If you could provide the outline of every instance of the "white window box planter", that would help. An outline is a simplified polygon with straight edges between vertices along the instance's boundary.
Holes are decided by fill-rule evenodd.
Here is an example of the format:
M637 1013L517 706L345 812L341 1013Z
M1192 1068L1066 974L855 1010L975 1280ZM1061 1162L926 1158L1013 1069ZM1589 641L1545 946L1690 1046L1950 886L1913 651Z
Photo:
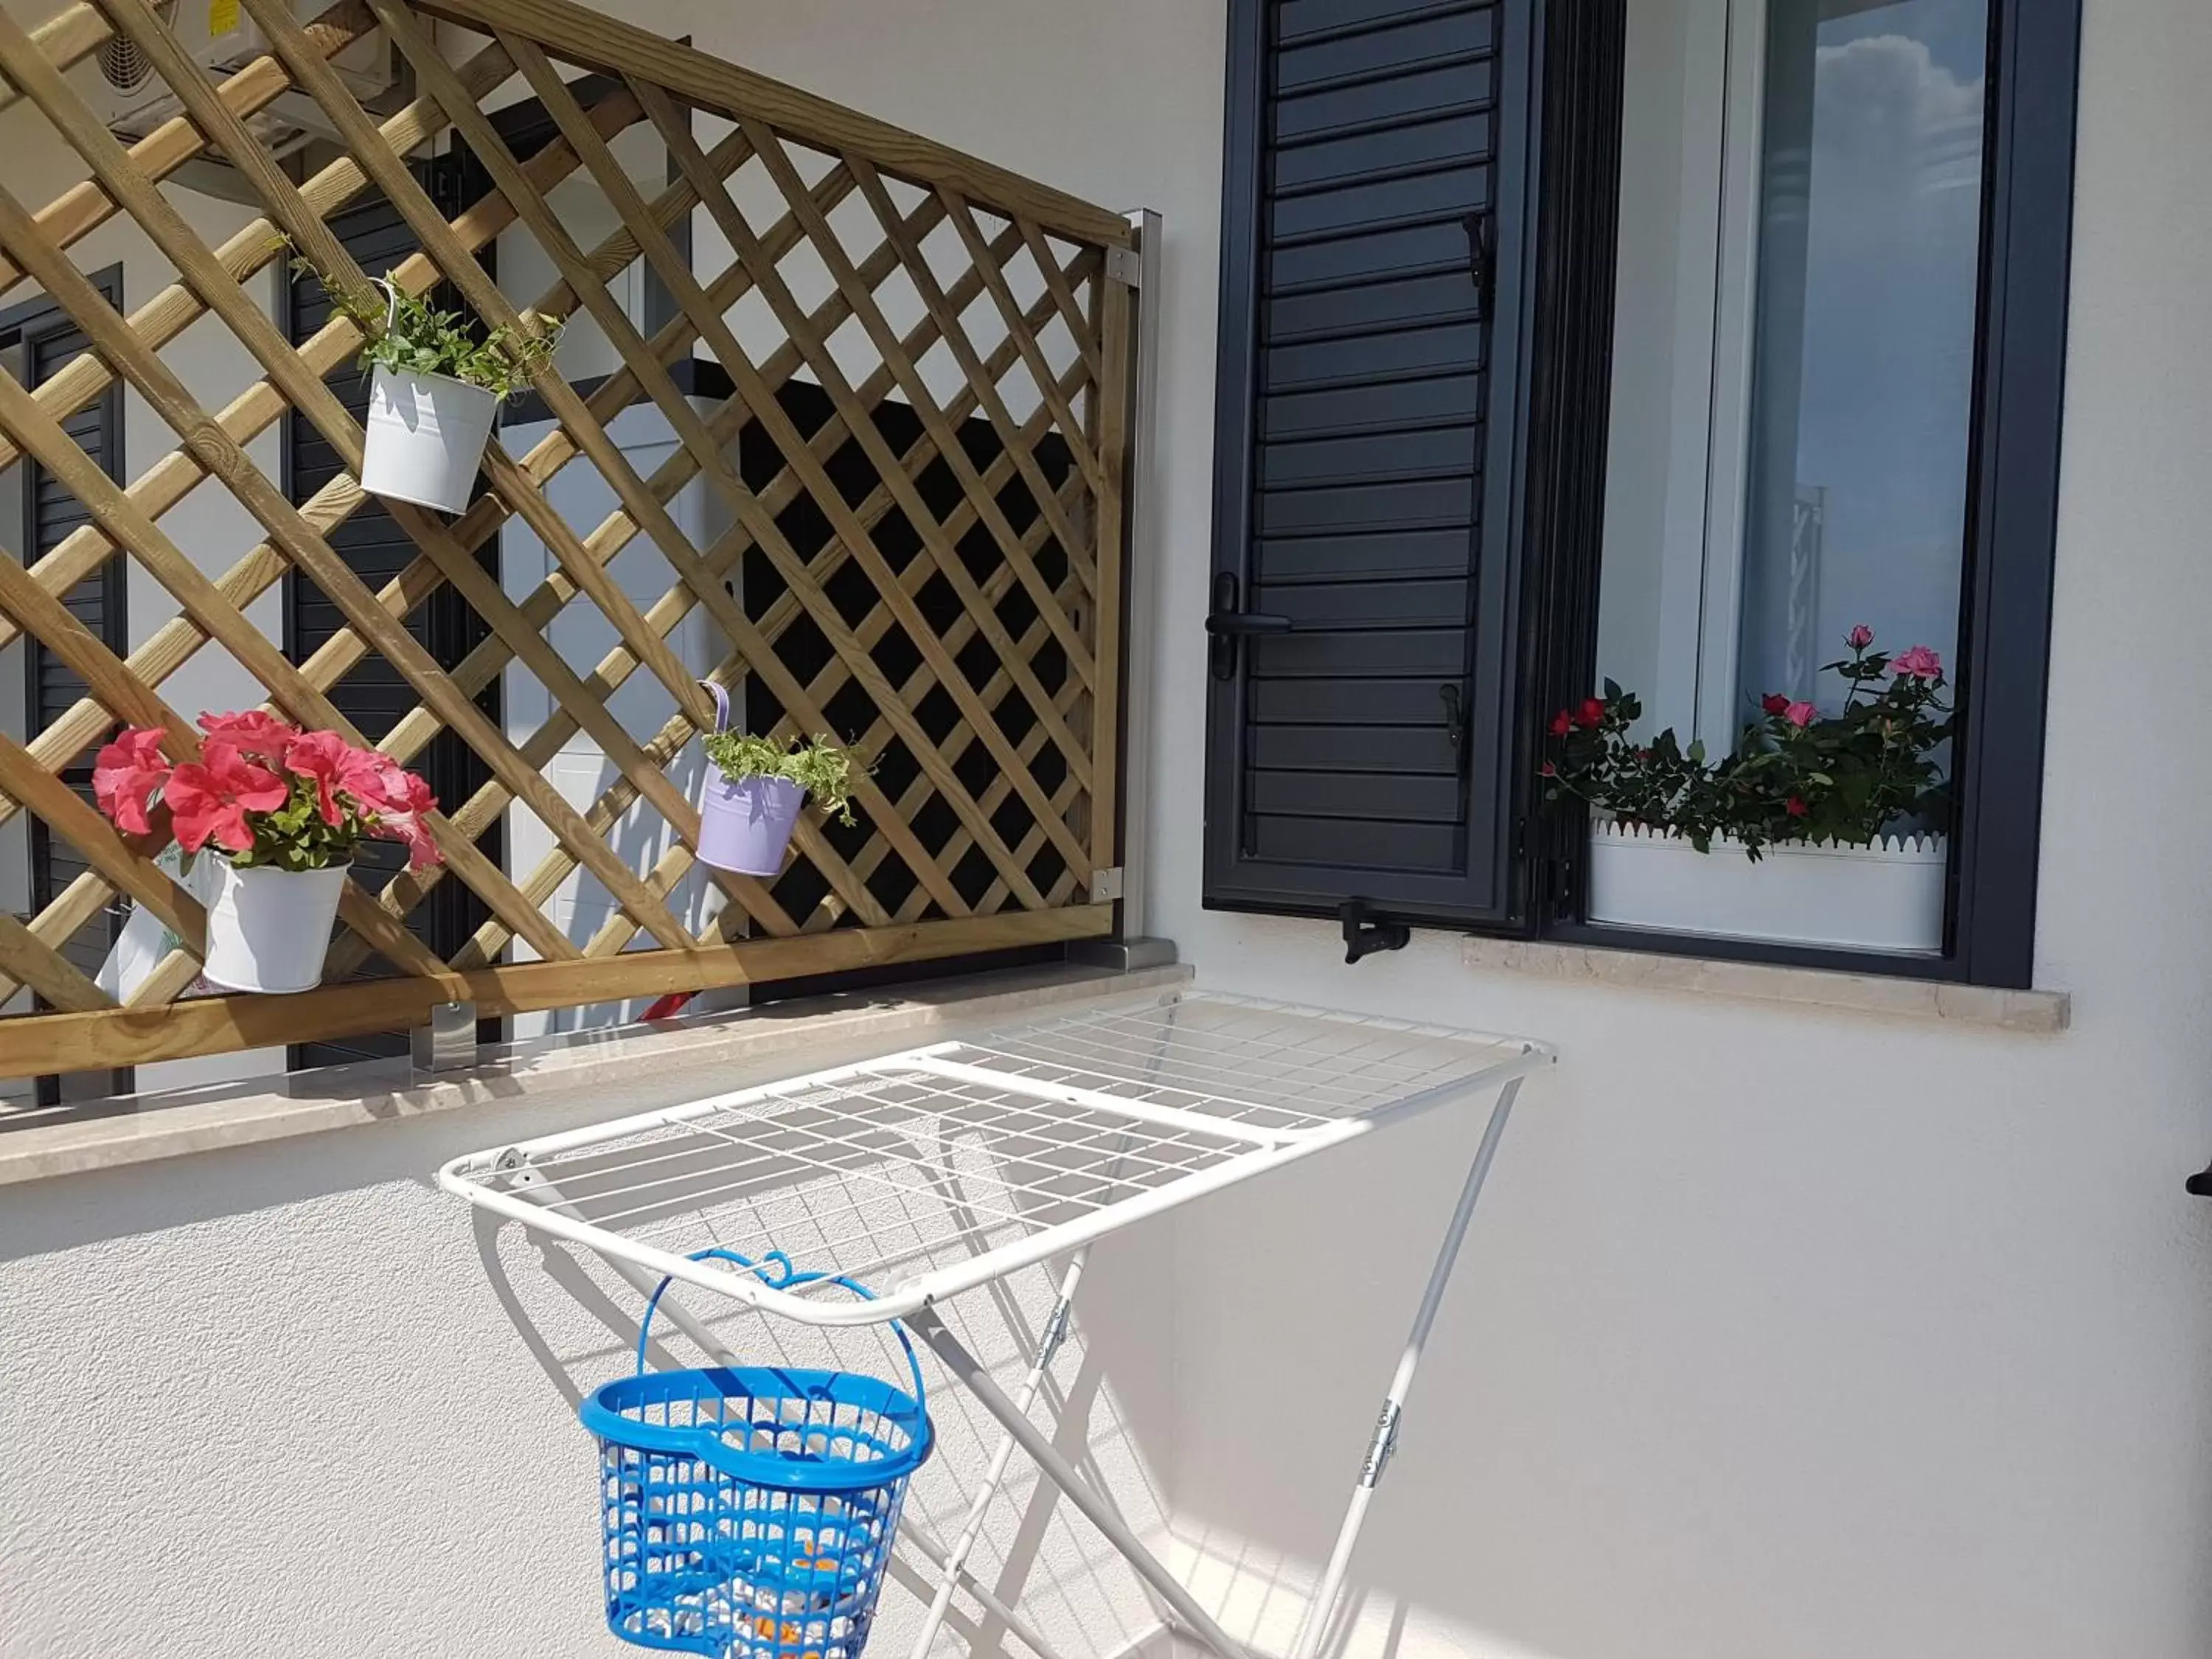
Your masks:
M1872 845L1768 845L1754 864L1734 837L1716 837L1707 854L1674 834L1600 819L1591 824L1588 916L1590 921L1644 929L1902 953L1936 954L1942 950L1948 855L1947 841L1942 836L1884 837Z

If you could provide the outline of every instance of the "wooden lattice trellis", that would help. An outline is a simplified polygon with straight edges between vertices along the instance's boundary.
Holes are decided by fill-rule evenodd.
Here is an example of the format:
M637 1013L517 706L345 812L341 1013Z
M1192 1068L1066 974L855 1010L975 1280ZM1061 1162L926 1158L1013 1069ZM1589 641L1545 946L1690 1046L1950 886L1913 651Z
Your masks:
M1130 234L1120 216L563 0L346 0L302 24L287 0L243 0L272 53L220 79L196 66L149 0L97 0L28 30L0 13L0 110L30 100L90 174L36 210L0 188L0 291L34 284L73 317L92 348L33 389L0 374L0 466L27 459L82 501L91 520L30 563L0 556L0 645L28 635L83 681L85 698L33 733L0 733L0 822L28 811L90 867L34 916L0 916L0 996L27 986L52 1010L0 1021L0 1074L68 1071L404 1026L448 1000L510 1013L1097 934L1111 922L1091 877L1115 861L1122 502L1132 296L1105 269ZM353 733L406 762L448 732L481 759L489 781L434 818L443 866L346 891L324 990L295 997L193 996L204 915L151 858L166 839L118 836L60 775L123 720L165 726L179 757L194 751L193 714L164 701L162 684L211 642L227 649L289 717L350 731L331 689L370 656L381 657L418 701L386 731ZM343 316L295 346L243 285L293 246L345 281L367 277L326 221L371 192L396 206L421 249L396 270L411 292L448 283L489 325L518 313L476 257L510 227L533 237L559 277L530 307L595 324L619 365L595 385L541 374L534 388L556 424L526 455L487 454L488 491L456 520L387 502L416 554L401 574L374 590L331 546L333 531L360 508L361 426L325 383L360 344ZM852 832L810 817L779 879L714 875L728 902L699 937L670 906L698 834L698 810L666 770L714 711L669 639L702 606L726 655L712 673L776 715L775 731L842 731L873 763ZM63 953L65 942L119 896L152 909L185 942L119 1006ZM179 100L182 112L130 145L106 131L65 71L112 36L137 46ZM178 441L126 485L108 478L62 424L119 380L136 389ZM120 658L63 604L72 586L121 557L173 596L179 612ZM136 222L177 278L120 315L73 264L70 246L118 214ZM158 186L204 152L234 167L264 216L211 247ZM264 538L211 574L163 529L163 515L205 485L228 489ZM295 568L338 610L345 626L298 664L246 618L246 607ZM295 505L245 449L290 408L334 447L346 470ZM286 91L309 95L343 140L341 157L296 181L247 125ZM203 405L162 353L204 316L223 327L259 378L218 410ZM412 73L412 102L381 118L363 110L329 60L375 27ZM441 666L406 626L410 613L450 583L489 630L463 660ZM477 158L491 191L451 218L434 204L407 159L451 138ZM466 884L488 918L450 960L432 952L407 921L441 880ZM518 598L476 556L511 518L544 544L553 574ZM537 677L555 713L522 739L483 712L478 696L514 663ZM647 477L608 434L615 416L641 400L664 415L681 445ZM548 762L580 732L617 775L596 801L574 805L546 777ZM620 641L598 664L565 662L545 630L571 603L596 606ZM569 465L595 469L619 505L597 526L570 525L550 504L548 485ZM580 869L612 896L611 918L580 943L548 916L550 899ZM477 844L518 805L550 830L553 851L512 874ZM573 240L548 196L570 179L599 191L621 228L588 249ZM665 687L678 712L657 732L623 731L607 700L640 669ZM609 574L611 562L642 535L676 577L662 599L641 606ZM520 94L539 100L559 138L518 160L487 111ZM675 317L647 338L609 284L641 261L674 302ZM667 503L702 478L734 521L710 546L694 545ZM675 832L657 863L636 868L610 837L641 803ZM654 135L673 181L648 198L610 147L631 128ZM726 370L734 394L702 412L671 369L696 349ZM725 270L697 270L672 232L697 215L732 252ZM749 353L732 319L742 301L773 317L779 343ZM430 20L475 30L471 51L449 63ZM802 303L788 270L799 250L828 293ZM806 430L791 393L803 385L828 412ZM740 172L774 215L741 208Z

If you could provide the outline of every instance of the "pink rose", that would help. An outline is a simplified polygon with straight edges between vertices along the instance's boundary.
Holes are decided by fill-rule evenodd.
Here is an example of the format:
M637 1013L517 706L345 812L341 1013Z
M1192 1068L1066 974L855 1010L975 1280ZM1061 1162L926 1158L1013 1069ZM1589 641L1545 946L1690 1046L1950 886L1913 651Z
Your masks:
M1810 702L1799 701L1789 703L1783 713L1790 724L1801 729L1808 726L1817 717L1818 710Z
M1868 625L1861 623L1853 627L1846 635L1846 641L1850 647L1855 650L1863 650L1871 645L1875 638L1874 631Z
M1912 677L1933 680L1942 678L1943 670L1940 655L1923 645L1916 645L1892 659L1890 665L1893 674L1899 678Z

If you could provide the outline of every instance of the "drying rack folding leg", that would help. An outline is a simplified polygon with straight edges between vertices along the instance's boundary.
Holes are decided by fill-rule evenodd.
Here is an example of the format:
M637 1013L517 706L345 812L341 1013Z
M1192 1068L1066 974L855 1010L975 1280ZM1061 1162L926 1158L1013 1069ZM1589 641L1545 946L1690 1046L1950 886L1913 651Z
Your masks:
M1521 1080L1505 1083L1496 1103L1437 1254L1410 1334L1389 1389L1359 1476L1317 1593L1310 1603L1292 1652L1292 1659L1316 1659L1327 1632L1375 1492L1397 1446L1401 1417L1423 1351L1515 1103Z
M912 1659L927 1659L949 1608L956 1583L981 1534L985 1519L1004 1479L1016 1446L1015 1436L1007 1432L1001 1437L957 1538L939 1566L942 1576L911 1650ZM1071 1325L1073 1298L1088 1260L1088 1245L1076 1251L1062 1277L1054 1304L1041 1332L1037 1351L1014 1404L1024 1415L1033 1406Z

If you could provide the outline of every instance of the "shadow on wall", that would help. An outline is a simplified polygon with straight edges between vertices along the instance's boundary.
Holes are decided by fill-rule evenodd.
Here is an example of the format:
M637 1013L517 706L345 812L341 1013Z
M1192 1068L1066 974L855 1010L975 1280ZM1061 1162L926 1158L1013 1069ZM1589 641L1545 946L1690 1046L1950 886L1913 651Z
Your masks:
M94 1659L125 1618L175 1659L278 1651L626 1653L599 1626L597 1489L591 1443L574 1419L579 1398L629 1368L645 1293L599 1259L472 1214L424 1177L450 1157L660 1104L650 1078L571 1103L507 1103L11 1188L0 1210L0 1352L46 1358L0 1396L0 1451L16 1488L71 1523L23 1534L1 1513L0 1655ZM1166 1501L1155 1475L1173 1430L1158 1296L1170 1231L1164 1223L1123 1235L1094 1256L1075 1326L1043 1396L1060 1449L1140 1534L1164 1530ZM970 1562L975 1577L1030 1619L1065 1659L1106 1659L1146 1641L1160 1622L1130 1572L1018 1455ZM940 1540L957 1534L1000 1431L924 1353L939 1449L910 1489L907 1513ZM714 1306L695 1292L690 1305L716 1344L756 1363L832 1364L890 1375L896 1346L880 1329L826 1334ZM1054 1295L1054 1278L1040 1267L951 1305L946 1319L1005 1388L1018 1386ZM901 1653L917 1632L935 1570L903 1547L877 1624L876 1652ZM963 1595L937 1651L1023 1654L1022 1644ZM830 1201L786 1185L755 1195L781 1233ZM693 1343L656 1325L655 1364L702 1364ZM160 1471L157 1495L113 1481L118 1462ZM936 1253L972 1249L956 1224L921 1242ZM145 1583L103 1566L122 1558L147 1563ZM116 1366L145 1366L131 1389L112 1389ZM96 1389L112 1398L96 1415L73 1407ZM725 1215L733 1243L753 1237Z

